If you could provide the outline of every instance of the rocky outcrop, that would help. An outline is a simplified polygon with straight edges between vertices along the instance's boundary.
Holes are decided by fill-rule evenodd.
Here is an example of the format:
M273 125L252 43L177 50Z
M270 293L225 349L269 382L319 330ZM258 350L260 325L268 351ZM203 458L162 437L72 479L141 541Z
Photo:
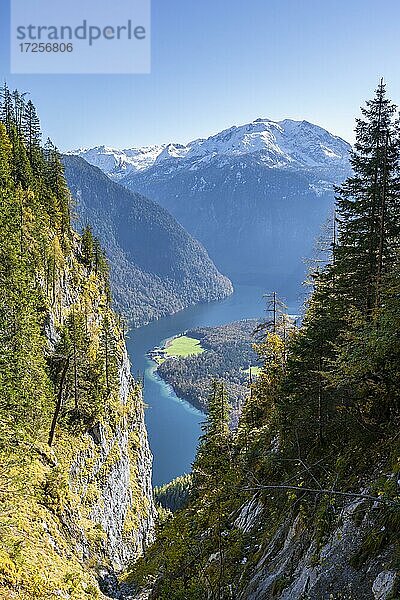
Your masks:
M390 600L400 597L400 580L394 569L389 566L393 564L394 547L389 545L379 549L378 537L376 533L384 505L375 503L372 507L371 502L359 497L347 503L336 515L334 523L320 539L313 528L308 527L300 515L289 517L281 525L271 539L264 545L260 544L256 562L247 564L247 582L242 588L240 600L263 600L268 598L283 600L331 600L335 599L358 600ZM243 506L235 524L245 532L252 531L256 540L266 516L260 508L261 504L254 500ZM375 535L375 547L368 550L365 541Z
M61 556L74 555L83 571L88 574L88 581L96 582L93 598L130 598L130 590L123 591L118 582L118 574L143 554L146 547L153 539L154 523L156 514L152 491L152 455L149 447L144 417L144 407L141 387L131 376L131 366L124 339L114 316L115 343L118 348L118 370L119 384L116 393L107 400L103 415L86 431L67 437L60 429L53 464L67 488L66 500L55 524L54 535L48 529L47 536L54 551ZM74 269L67 258L60 276L54 284L54 302L47 315L45 326L45 333L50 353L56 352L62 327L73 306L79 306L82 301L81 287L76 285L78 271L81 281L91 275L74 262ZM104 291L97 281L94 286L87 318L93 331L100 331L104 308ZM79 241L74 246L75 256L80 252Z
M121 571L130 562L142 554L146 546L152 541L153 535L155 512L152 495L151 475L152 471L152 456L148 444L141 393L135 386L130 373L130 364L126 352L120 370L120 395L121 407L126 409L121 419L114 424L97 422L85 435L85 449L79 452L71 467L70 474L70 485L72 492L83 498L90 496L86 516L100 533L98 548L99 556L112 570ZM82 546L88 548L88 541L83 535Z

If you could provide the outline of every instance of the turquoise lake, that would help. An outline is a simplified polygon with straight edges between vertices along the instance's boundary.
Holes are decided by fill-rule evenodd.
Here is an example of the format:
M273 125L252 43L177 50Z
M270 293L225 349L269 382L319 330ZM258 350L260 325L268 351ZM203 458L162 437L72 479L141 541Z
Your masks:
M170 387L157 376L154 363L147 358L147 353L166 339L192 328L203 326L215 326L242 319L262 317L265 313L265 303L263 296L267 291L259 285L247 285L235 284L235 291L230 297L221 301L190 307L174 315L166 317L141 328L131 331L128 338L128 349L132 363L132 371L135 376L144 374L144 399L147 406L146 417L150 446L154 456L153 475L153 486L168 482L179 475L189 472L195 455L202 424L205 415L177 396Z

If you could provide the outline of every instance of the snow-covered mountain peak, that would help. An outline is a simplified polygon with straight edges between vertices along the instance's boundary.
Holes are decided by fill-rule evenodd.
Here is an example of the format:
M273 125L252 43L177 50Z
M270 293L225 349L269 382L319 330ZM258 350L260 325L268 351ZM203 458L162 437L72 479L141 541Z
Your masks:
M183 145L179 144L169 144L163 148L163 149L158 155L155 161L157 163L170 159L177 159L185 157L187 153L187 147Z
M258 118L253 121L243 125L231 127L205 139L197 139L185 145L175 144L158 145L120 150L104 146L88 149L80 149L70 153L80 155L90 163L99 167L114 179L120 179L128 175L144 171L171 162L171 168L186 168L195 169L206 161L230 160L229 158L252 155L254 159L270 168L344 168L348 163L348 154L351 146L342 139L331 134L321 127L304 120L298 121L287 119L276 121L266 118Z

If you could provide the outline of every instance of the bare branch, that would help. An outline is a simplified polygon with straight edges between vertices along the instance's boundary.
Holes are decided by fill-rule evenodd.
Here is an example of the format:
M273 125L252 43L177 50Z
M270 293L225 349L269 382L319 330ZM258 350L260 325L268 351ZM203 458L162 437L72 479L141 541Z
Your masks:
M307 488L300 486L278 485L265 485L252 488L248 487L244 488L248 491L267 490L291 490L314 493L319 494L325 494L338 495L346 497L351 497L364 499L385 504L388 504L396 506L400 506L400 503L379 497L374 496L366 494L360 494L348 492L343 492L331 489L322 489Z

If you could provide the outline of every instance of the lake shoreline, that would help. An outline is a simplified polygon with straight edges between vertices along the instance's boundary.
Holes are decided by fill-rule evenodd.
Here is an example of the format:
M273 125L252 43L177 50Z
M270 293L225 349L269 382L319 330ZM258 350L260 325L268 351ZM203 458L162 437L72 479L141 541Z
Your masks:
M148 371L150 375L154 381L160 382L169 388L169 389L176 398L172 398L177 404L181 404L187 410L192 411L196 414L200 415L204 418L206 417L206 413L200 407L195 405L192 401L179 395L172 385L161 377L157 370L157 364L153 362L153 364L149 367Z
M166 341L198 328L219 326L235 321L262 317L265 309L263 295L269 287L267 282L263 281L258 285L248 285L235 282L235 292L223 300L193 306L153 322L148 325L130 330L127 342L128 350L132 365L132 373L140 373L144 375L144 383L143 398L146 405L145 417L150 447L154 457L153 464L153 485L162 485L185 473L189 472L195 456L199 438L202 434L201 425L204 421L204 413L199 411L195 404L186 400L184 395L176 394L170 386L156 373L151 372L156 366L149 356L149 352Z
M260 320L245 318L221 325L192 328L164 340L148 353L148 358L154 362L157 375L172 388L177 397L181 398L205 414L208 412L208 403L213 381L217 380L223 384L229 401L232 406L232 414L236 414L235 421L239 418L238 407L242 405L248 395L251 376L257 377L260 372L259 358L254 350L254 334Z
M155 376L170 388L177 398L184 403L189 405L205 416L206 413L200 403L197 403L188 397L182 396L178 388L176 388L173 384L162 377L157 368L168 358L179 358L174 356L168 356L166 353L168 348L172 345L175 340L185 336L191 330L187 330L164 340L152 350L150 350L147 354L148 359L153 363L154 367L152 373Z

